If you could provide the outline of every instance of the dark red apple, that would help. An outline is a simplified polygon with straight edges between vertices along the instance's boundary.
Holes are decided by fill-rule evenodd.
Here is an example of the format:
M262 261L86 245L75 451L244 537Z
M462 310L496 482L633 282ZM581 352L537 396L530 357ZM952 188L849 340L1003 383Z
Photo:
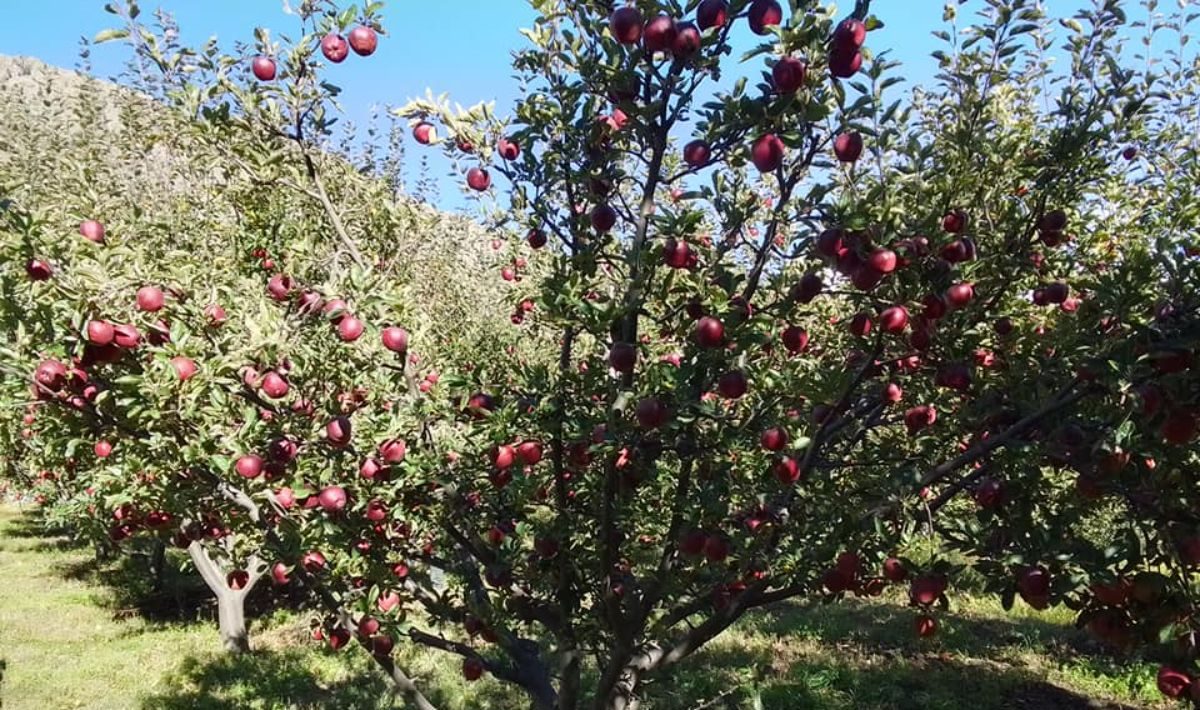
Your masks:
M642 33L642 42L646 50L652 53L671 49L676 37L676 23L670 16L660 14L645 23Z
M340 63L346 59L350 50L349 45L345 38L339 34L332 32L325 35L321 41L321 49L324 56L330 61L334 63Z
M782 94L788 94L796 92L805 84L807 73L807 64L798 58L788 56L779 60L772 69L772 81L776 91Z
M772 469L773 475L782 484L786 486L794 485L801 479L802 473L799 462L795 458L788 456L784 456L774 463Z
M770 31L770 27L778 26L782 21L782 8L776 0L755 0L751 3L748 13L748 20L752 31L759 35L767 35Z
M53 272L52 268L49 263L43 260L33 259L26 263L26 273L29 279L33 281L43 281L47 280L52 276Z
M936 602L945 591L947 586L947 579L940 575L924 575L913 580L910 589L910 599L915 603L922 606L929 606Z
M599 204L594 207L590 214L590 220L593 227L597 232L605 233L611 230L615 225L617 221L617 213L612 207L606 204Z
M631 45L637 44L641 40L643 32L643 16L636 8L629 6L624 6L615 10L610 17L609 25L614 38L622 44Z
M473 682L479 680L482 676L485 669L483 661L478 657L472 656L464 659L462 665L462 674L465 680Z
M795 354L803 352L807 349L809 341L809 336L807 332L804 328L797 326L789 326L782 332L782 340L787 350L791 353Z
M666 423L669 413L667 406L662 401L655 397L647 397L639 401L635 411L635 416L640 427L648 430L657 429Z
M348 37L350 47L354 52L360 56L369 56L375 52L378 44L378 35L374 28L360 25L351 30Z
M1174 699L1183 698L1189 694L1194 680L1187 672L1163 664L1158 670L1156 677L1156 686L1164 696Z
M840 162L847 163L852 163L857 161L860 157L862 153L864 144L861 134L854 132L840 133L835 139L833 145L835 155Z
M518 159L520 152L520 147L518 143L507 138L500 138L497 144L497 151L504 160L512 161Z
M930 615L922 614L916 618L914 625L914 629L917 636L921 638L928 638L933 636L937 633L938 625L936 619Z
M860 20L853 18L846 18L836 28L833 35L833 45L839 51L851 52L859 50L865 42L867 30L865 24Z
M870 316L864 312L859 312L852 319L849 327L852 334L858 337L865 337L870 333L872 326L872 322Z
M726 0L703 0L698 7L696 11L696 20L698 25L701 30L706 30L715 27L721 27L725 25L728 20L728 5Z
M710 562L717 563L725 561L728 557L731 551L729 540L722 535L711 535L706 539L703 551L704 555Z
M895 557L889 557L884 562L882 568L883 576L890 581L898 583L906 580L908 576L908 572L902 561Z
M751 151L752 162L760 172L770 172L779 168L782 163L785 152L785 147L781 139L774 134L766 134L754 141Z
M723 397L729 399L737 399L744 396L748 388L748 382L744 373L739 370L732 370L725 373L718 378L717 385L717 392Z
M880 324L884 331L891 334L899 334L903 332L907 326L909 321L909 314L907 309L902 305L894 305L884 310L880 316Z
M696 341L702 348L716 348L723 347L724 343L724 326L722 322L716 318L710 316L706 316L699 319L694 328L693 334Z
M786 447L789 441L789 436L784 428L778 427L772 427L764 430L760 437L760 443L763 448L769 451L780 451Z
M179 380L185 382L195 375L197 371L197 366L195 362L188 357L180 356L171 358L170 363L176 374Z
M675 25L675 36L671 46L672 55L678 59L686 59L694 55L702 48L702 37L700 32L694 24L687 22L680 22Z
M954 234L958 234L965 231L967 224L967 216L965 212L961 210L954 210L945 214L942 220L942 227L944 231Z
M330 445L340 448L349 444L352 436L352 429L350 420L345 417L337 417L330 421L326 427L326 438Z
M524 441L516 447L516 456L521 463L527 466L534 466L542 460L543 454L542 446L539 442L533 441Z
M955 309L966 307L974 297L974 292L973 285L969 283L957 283L948 288L945 295L945 300L950 307Z
M637 356L637 348L633 344L621 342L618 342L613 344L609 351L608 360L610 366L618 372L625 373L632 372L636 364Z
M711 147L706 141L698 139L690 142L683 148L683 157L686 164L693 169L697 169L707 165L711 157Z

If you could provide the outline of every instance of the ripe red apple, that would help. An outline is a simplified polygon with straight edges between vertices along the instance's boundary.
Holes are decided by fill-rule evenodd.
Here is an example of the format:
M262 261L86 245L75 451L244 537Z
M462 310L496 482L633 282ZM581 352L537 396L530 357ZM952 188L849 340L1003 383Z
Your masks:
M606 204L599 204L594 207L590 214L590 220L592 225L595 230L601 233L605 233L611 230L615 225L617 221L617 213L612 207Z
M743 396L746 392L748 388L748 382L744 373L739 370L732 370L723 374L718 378L717 385L717 392L723 397L730 399L737 399Z
M933 406L927 405L920 405L908 409L905 413L904 420L909 434L912 435L930 426L936 422L937 416L936 410Z
M629 6L624 6L615 10L610 17L609 25L614 38L622 44L631 45L637 44L641 40L643 32L643 16L636 8Z
M49 279L52 275L53 271L49 263L43 260L33 259L26 263L26 273L29 279L33 281L44 281Z
M1025 567L1018 576L1017 585L1019 594L1030 606L1036 609L1043 609L1048 605L1051 579L1050 572L1043 567L1038 565Z
M247 585L249 581L249 575L247 571L243 570L235 570L228 573L226 582L230 589L237 591L244 589Z
M860 20L853 18L847 18L840 23L834 31L833 44L839 51L855 51L861 48L865 42L867 30L865 24Z
M780 451L786 447L789 441L789 435L782 427L772 427L764 430L760 437L760 443L763 448L770 451Z
M486 170L480 167L471 167L467 173L467 183L469 188L475 191L481 192L486 190L490 187L491 181L490 176Z
M930 615L922 614L916 618L914 625L914 630L918 637L923 638L928 638L935 635L938 627L936 619Z
M465 680L470 681L477 681L483 675L485 668L483 662L479 657L473 656L464 659L462 665L462 674Z
M352 342L357 340L363 334L364 328L362 321L351 315L346 315L337 325L337 332L340 339L345 342Z
M1138 153L1138 147L1131 146L1124 149L1122 153L1123 158L1127 161L1132 161L1137 157Z
M909 314L906 308L902 305L894 305L884 310L880 316L880 324L884 331L891 334L899 334L903 332L907 326L909 321Z
M1003 485L997 480L993 478L987 477L980 481L974 491L974 498L979 507L986 510L997 508L1003 503L1004 495Z
M104 440L99 440L94 445L94 453L97 457L102 459L110 456L113 450L112 444Z
M390 351L403 354L407 352L409 336L406 330L402 328L394 326L383 328L381 335L381 339L384 347Z
M253 454L240 456L235 463L235 469L240 476L249 479L255 478L261 474L263 466L263 460L260 456Z
M86 239L98 244L103 244L105 241L106 231L104 225L96 220L89 219L79 224L79 233Z
M323 487L318 496L318 503L325 512L334 513L340 512L346 507L348 500L347 494L344 488L334 485Z
M869 254L867 262L872 268L881 273L886 274L893 272L897 268L898 261L896 253L890 249L881 247L875 249Z
M301 557L301 566L310 573L316 573L324 569L327 565L327 561L325 557L321 552L313 550L306 553Z
M286 396L289 391L289 385L286 379L276 371L270 371L261 379L261 388L264 394L273 399L278 399Z
M889 557L884 562L882 568L883 576L890 581L898 583L906 580L908 576L908 572L902 561L895 557Z
M942 227L944 231L954 234L958 234L965 231L967 224L967 214L961 210L952 210L944 215L942 222Z
M914 579L910 588L910 599L915 603L922 606L929 606L936 602L945 591L947 586L947 579L940 575L924 575Z
M274 584L281 586L285 586L290 582L290 578L288 568L283 562L276 562L271 569L271 574Z
M863 61L863 56L861 52L857 51L840 51L835 48L829 55L829 61L830 71L833 76L840 78L849 78L854 76L861 69Z
M671 54L678 59L685 59L695 54L701 49L702 43L701 33L694 24L687 22L680 22L675 25L675 35L671 47Z
M519 157L520 151L520 145L515 141L501 137L497 144L497 151L503 159L509 161L515 160Z
M625 373L632 372L636 364L637 356L637 349L635 345L629 343L617 342L611 346L608 357L609 366L618 372Z
M545 231L540 229L531 229L527 235L527 242L532 249L540 249L546 245L547 241L547 235Z
M893 382L885 385L882 394L882 401L890 403L896 403L900 402L903 396L903 389L897 384Z
M1164 696L1174 699L1183 698L1188 695L1193 684L1193 678L1186 672L1167 665L1161 665L1157 673L1156 680L1157 687Z
M281 274L275 274L269 279L267 287L268 293L272 299L280 302L287 300L293 288L292 280L288 276Z
M772 69L772 81L776 91L782 94L789 94L797 91L805 84L807 73L807 64L796 57L787 56L779 60Z
M803 352L807 349L809 341L809 336L806 330L798 326L789 326L782 332L782 340L786 348L790 353L795 354Z
M801 479L802 473L799 462L795 458L788 456L784 456L777 461L773 466L772 470L775 477L780 483L786 486L793 485Z
M698 139L690 142L683 148L683 157L686 164L693 169L697 169L707 165L711 157L711 147L706 141Z
M86 329L88 341L94 345L99 346L105 346L111 344L114 338L114 328L110 323L103 321L98 321L94 320L88 322Z
M952 308L962 308L967 306L974 297L974 292L973 285L969 283L957 283L948 288L945 295L945 302Z
M675 21L667 15L660 14L645 23L642 32L642 40L644 48L651 53L665 51L671 48L676 38L676 30Z
M137 305L139 309L145 312L156 312L162 309L164 305L164 295L162 291L156 287L152 286L145 286L137 291L136 298Z
M754 141L751 151L752 162L760 172L770 172L779 168L782 163L785 152L785 147L781 139L774 134L765 134Z
M858 312L852 319L849 326L850 332L857 337L865 337L870 333L872 326L872 322L870 316L864 312Z
M524 441L516 447L516 455L519 461L527 466L534 466L542 460L543 454L542 446L539 442L533 441Z
M271 442L269 446L269 455L275 462L288 463L294 460L298 453L298 446L293 440L287 437L280 437Z
M698 7L696 11L696 20L698 25L701 30L706 30L715 27L720 27L724 26L728 19L728 5L726 0L703 0Z
M423 145L429 145L435 138L435 129L433 125L422 120L413 127L412 132L414 139L419 143Z
M251 66L253 75L260 81L267 82L275 79L277 71L276 63L272 58L260 55L253 58Z
M333 446L339 448L344 447L349 444L352 436L352 429L350 420L345 417L337 417L328 422L326 429L326 440Z
M505 470L512 466L516 460L516 453L514 447L507 445L500 445L492 448L489 452L489 456L492 466L498 470Z
M189 358L182 356L171 357L170 363L180 381L187 382L197 371L197 367L194 361Z
M854 132L847 132L838 135L835 139L833 145L835 155L840 162L847 163L852 163L857 161L861 156L863 149L863 139L860 133Z
M347 41L339 34L331 32L323 37L321 41L321 50L326 59L334 63L340 63L346 59L350 50Z
M360 56L369 56L375 52L378 44L378 36L376 31L372 27L359 25L350 31L348 38L350 47L354 52Z
M657 429L666 423L669 413L667 406L662 401L655 397L647 397L639 401L635 411L635 416L640 427L648 430Z
M706 316L699 319L694 328L693 334L696 341L701 347L708 348L716 348L723 347L724 343L724 327L722 322L716 318L710 316Z
M775 0L755 0L751 3L748 13L748 20L752 31L759 35L765 35L770 32L769 28L780 24L782 20L782 10L780 4Z
M385 464L394 465L403 462L406 457L407 451L407 443L402 439L392 439L380 444L378 449L379 457Z

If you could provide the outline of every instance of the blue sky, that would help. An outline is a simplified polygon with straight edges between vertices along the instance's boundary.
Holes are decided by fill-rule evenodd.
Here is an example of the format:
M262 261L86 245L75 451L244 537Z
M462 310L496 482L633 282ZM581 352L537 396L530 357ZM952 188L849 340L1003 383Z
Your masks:
M384 10L384 23L389 33L374 56L365 60L354 57L330 70L329 79L343 88L342 104L349 119L361 125L372 105L399 105L431 88L437 93L448 92L453 100L466 106L482 100L496 100L498 112L503 115L517 96L508 61L511 50L525 43L517 29L530 24L534 15L525 0L390 0ZM100 30L118 24L103 9L104 0L6 0L0 30L0 54L33 56L56 66L71 67L76 63L79 37L92 37ZM295 35L295 18L282 13L283 0L142 0L143 18L159 5L177 16L186 43L197 45L214 34L231 50L234 40L249 40L256 25ZM892 57L903 62L902 74L910 84L929 80L936 66L929 55L940 43L929 34L942 26L943 0L876 0L874 10L886 27L870 34L869 46L892 48ZM94 73L108 78L118 72L129 50L120 42L93 47ZM1087 4L1086 0L1049 0L1056 14ZM982 0L970 0L960 13L982 5ZM741 27L744 46L750 46L750 31ZM847 9L854 4L847 0L842 3Z

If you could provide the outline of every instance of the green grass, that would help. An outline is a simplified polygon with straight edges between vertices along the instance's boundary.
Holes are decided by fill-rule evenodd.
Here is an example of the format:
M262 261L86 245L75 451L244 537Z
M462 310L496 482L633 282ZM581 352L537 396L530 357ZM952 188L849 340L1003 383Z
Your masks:
M190 613L171 613L171 604L128 582L131 561L97 564L89 551L41 533L28 514L0 506L0 705L7 710L77 708L207 709L224 708L392 708L401 706L362 652L333 653L307 640L307 616L279 610L255 621L252 631L253 654L236 657L221 655L215 627L205 605L182 604ZM1154 688L1154 665L1113 659L1072 628L1070 611L1059 609L1039 613L1020 607L1006 614L994 600L957 597L953 615L943 615L941 634L929 642L913 638L911 611L890 600L810 606L787 605L749 618L647 691L645 707L656 710L757 708L776 709L937 709L1165 707ZM407 650L399 659L439 707L453 710L525 708L520 696L490 680L468 685L459 678L458 663L444 655ZM185 580L172 580L168 586L195 593Z

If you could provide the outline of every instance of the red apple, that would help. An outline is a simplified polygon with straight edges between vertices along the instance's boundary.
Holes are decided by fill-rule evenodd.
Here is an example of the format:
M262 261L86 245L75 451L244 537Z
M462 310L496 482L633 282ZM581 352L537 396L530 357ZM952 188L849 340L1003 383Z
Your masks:
M790 353L795 354L803 352L807 349L809 341L809 336L806 330L798 326L789 326L782 332L782 340L785 346Z
M799 462L795 458L788 456L784 456L777 461L773 466L772 470L775 477L780 483L786 486L793 485L801 479L802 473Z
M252 479L257 477L261 474L263 466L263 460L260 456L253 454L240 456L235 463L235 469L239 475L245 478Z
M779 168L782 163L785 152L785 147L781 139L774 134L765 134L753 142L751 153L752 162L760 172L770 172Z
M901 305L894 305L884 310L880 316L880 324L884 331L891 334L899 334L903 332L907 326L909 321L909 314L906 308Z
M865 42L867 30L865 24L860 20L853 18L847 18L840 23L834 31L833 40L834 46L841 51L855 51L861 48Z
M290 582L290 578L288 568L283 562L276 562L271 569L271 574L273 582L279 586L285 586Z
M334 63L340 63L345 60L349 52L349 45L346 40L339 34L331 32L323 37L321 41L321 50L326 59Z
M728 557L731 551L728 539L721 535L711 535L706 539L703 551L704 555L710 562L717 563L725 561Z
M928 638L935 635L938 627L936 619L929 615L924 614L917 617L914 624L915 633L921 638Z
M277 301L286 301L292 292L293 284L289 276L281 274L275 274L269 279L267 289L271 298Z
M247 571L243 570L235 570L228 573L226 582L230 589L237 591L244 589L249 582L249 575Z
M701 30L706 30L715 27L720 27L724 26L728 19L728 6L726 0L703 0L698 7L696 11L696 20L698 25Z
M945 591L947 584L946 577L939 575L925 575L914 579L910 588L910 597L913 602L922 606L929 606L936 602Z
M197 371L197 367L194 361L189 358L182 356L171 357L170 362L180 381L188 381Z
M333 446L339 448L344 447L349 444L352 436L352 429L350 420L345 417L337 417L330 421L326 427L326 440Z
M616 342L611 346L608 357L609 365L618 372L625 373L632 372L636 364L637 356L637 348L633 344L621 342Z
M789 436L784 428L778 427L772 427L765 430L760 437L760 443L763 448L770 451L780 451L786 447L789 441Z
M942 220L942 227L944 231L954 234L958 234L965 231L967 224L967 214L961 210L954 210L945 214Z
M482 660L476 656L465 658L462 664L462 676L468 681L476 681L483 676L485 668Z
M534 466L542 460L543 454L542 446L539 442L533 441L524 441L516 447L516 454L519 461L527 466Z
M863 61L863 56L861 52L857 51L852 51L848 52L835 49L829 54L829 63L831 74L836 77L841 78L848 78L852 77L861 69Z
M106 231L104 225L98 221L89 219L82 222L79 226L79 233L86 239L95 243L101 244L105 242Z
M690 142L683 148L683 155L685 163L693 169L697 169L707 165L711 157L711 147L706 141L698 139Z
M807 73L807 64L798 58L788 56L779 60L772 69L772 81L776 91L782 94L789 94L797 91L805 84Z
M520 153L520 147L517 142L506 138L500 138L497 144L497 151L504 160L511 161L516 160Z
M754 34L765 35L770 32L769 28L780 24L782 20L782 10L780 4L775 0L755 0L751 3L748 13L749 24Z
M378 44L378 36L376 30L370 27L360 25L351 30L348 37L350 47L354 52L360 56L369 56L375 52Z
M432 143L435 138L435 129L433 125L425 121L421 121L413 127L412 132L414 139L419 143L425 145Z
M671 49L676 37L676 30L675 21L667 15L658 15L645 24L642 31L642 42L646 50L652 53Z
M617 213L612 207L606 204L601 204L594 207L590 214L590 220L593 227L597 231L601 233L605 233L611 230L615 225L617 221Z
M1156 683L1159 690L1164 696L1174 699L1184 698L1190 691L1193 684L1193 679L1188 673L1166 665L1161 665L1157 673Z
M648 397L639 401L635 411L635 416L641 428L649 430L656 429L665 424L669 415L669 411L666 405L656 397Z
M112 343L114 338L114 328L110 323L103 321L99 321L93 320L88 323L86 328L88 341L94 345L99 346L106 346Z
M610 17L610 29L615 39L622 44L631 45L637 44L641 40L643 32L643 17L637 9L629 6L623 6L614 11Z
M685 59L695 54L702 48L702 37L700 32L694 24L687 22L682 22L675 25L675 36L671 48L672 55L678 59Z
M860 133L854 132L841 133L835 138L833 146L835 155L840 162L847 163L852 163L857 161L861 156L863 149L863 139Z
M748 382L744 373L739 370L732 370L725 373L718 378L717 385L717 392L723 397L729 399L737 399L742 397L746 392L748 388Z
M724 343L724 327L722 321L710 316L706 316L699 319L694 328L693 334L696 341L701 347L708 348L716 348L723 347Z
M882 572L884 577L893 582L901 582L908 578L908 572L900 558L890 557L883 562Z
M265 82L275 80L277 71L276 62L269 57L259 55L252 60L251 68L254 75L258 80Z
M391 439L381 444L378 449L379 457L386 465L394 465L403 462L406 457L407 451L407 443L402 439Z
M318 495L318 503L324 511L331 513L336 513L345 509L348 499L345 489L339 486L331 485L322 489Z
M859 312L851 320L849 328L851 333L858 337L865 337L870 333L872 326L872 322L870 316L864 312Z
M340 339L345 342L352 342L357 340L363 334L364 328L362 321L351 315L346 315L337 325L337 332Z
M409 334L402 328L394 326L390 326L383 329L381 337L384 347L390 351L397 353L406 353L408 349Z
M545 231L540 229L531 229L527 235L527 241L530 247L534 249L540 249L546 245L547 241L547 236Z
M469 187L473 190L482 192L488 189L491 183L490 177L488 173L485 169L478 167L472 167L467 174L467 182Z
M973 285L969 283L957 283L948 288L945 295L945 299L948 305L952 308L962 308L968 305L974 297L974 292Z
M164 305L164 293L159 289L152 286L145 286L137 291L136 298L137 305L139 309L145 312L156 312L162 309Z
M52 275L53 271L49 263L43 260L33 259L26 263L26 273L29 279L33 281L44 281L49 279Z

